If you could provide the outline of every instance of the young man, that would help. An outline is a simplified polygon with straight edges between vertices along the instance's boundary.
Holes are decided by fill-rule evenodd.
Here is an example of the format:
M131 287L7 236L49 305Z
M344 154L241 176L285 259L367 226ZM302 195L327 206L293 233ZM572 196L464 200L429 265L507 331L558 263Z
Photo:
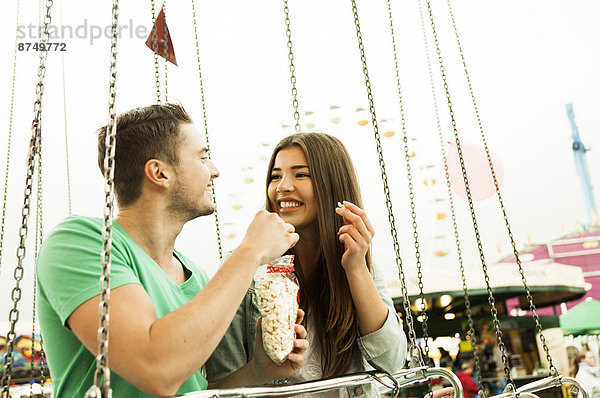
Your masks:
M209 282L206 273L174 248L176 238L186 222L214 211L211 194L211 182L220 173L208 157L206 145L182 106L168 104L136 109L119 116L117 123L115 189L119 211L113 226L112 264L111 275L109 364L112 371L111 386L115 397L169 396L207 388L207 383L200 370L223 336L247 290L257 267L281 255L299 239L293 226L284 222L276 215L262 210L257 213L242 242ZM39 254L37 265L39 285L39 316L56 398L82 396L92 384L96 366L100 264L102 219L74 216L60 223L46 239ZM262 344L257 344L258 358L219 386L261 384L273 379L284 378L303 365L303 354L308 345L305 328L296 324L295 350L281 366L277 366L262 352ZM99 129L98 143L99 163L102 169L106 128ZM299 323L304 313L299 311Z

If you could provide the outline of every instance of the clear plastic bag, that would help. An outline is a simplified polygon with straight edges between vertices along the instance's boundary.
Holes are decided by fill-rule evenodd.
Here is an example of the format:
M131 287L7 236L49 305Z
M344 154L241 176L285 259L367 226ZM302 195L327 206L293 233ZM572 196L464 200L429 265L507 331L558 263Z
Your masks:
M274 260L271 264L266 264L259 267L254 277L257 302L257 306L262 316L262 334L263 346L266 353L275 363L280 364L286 360L288 355L293 349L293 344L295 337L295 326L298 309L298 295L299 289L296 277L294 273L293 255L287 255Z

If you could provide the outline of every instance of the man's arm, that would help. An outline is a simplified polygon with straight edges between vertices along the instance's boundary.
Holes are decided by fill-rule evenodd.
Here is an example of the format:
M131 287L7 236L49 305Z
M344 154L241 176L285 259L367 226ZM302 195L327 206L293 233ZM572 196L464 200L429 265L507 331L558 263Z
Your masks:
M296 243L298 236L291 225L285 223L276 215L260 210L251 224L241 245L232 254L208 284L191 301L157 320L152 302L142 286L135 284L124 285L111 291L110 335L109 365L112 370L144 392L154 395L174 395L182 384L194 374L206 361L226 331L250 283L257 266L267 262L280 255ZM68 325L82 342L93 354L97 355L97 332L99 295L85 302L74 311L67 320Z

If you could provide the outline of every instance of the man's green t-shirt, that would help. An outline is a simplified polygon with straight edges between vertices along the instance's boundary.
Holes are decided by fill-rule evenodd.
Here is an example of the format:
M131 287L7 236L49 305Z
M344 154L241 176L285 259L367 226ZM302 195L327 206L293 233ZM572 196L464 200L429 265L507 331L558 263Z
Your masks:
M96 365L95 358L66 325L66 321L76 308L88 300L100 294L99 278L101 273L102 219L77 216L71 216L58 225L46 239L40 250L36 266L39 285L39 316L55 397L82 397L92 384ZM157 319L175 310L193 298L208 281L207 274L178 252L174 253L183 265L189 278L179 286L165 274L162 270L115 221L113 228L111 289L128 284L139 284L143 286L153 303ZM114 398L127 397L149 397L113 372L111 376L111 386ZM207 382L199 370L182 385L177 394L207 389Z

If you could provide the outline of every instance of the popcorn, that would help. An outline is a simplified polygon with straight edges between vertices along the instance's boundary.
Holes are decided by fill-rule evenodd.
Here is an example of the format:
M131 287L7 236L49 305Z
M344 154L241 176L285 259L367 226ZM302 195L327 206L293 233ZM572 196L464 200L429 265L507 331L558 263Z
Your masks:
M298 309L298 294L299 288L293 270L293 254L275 259L272 264L264 265L258 268L254 278L257 301L257 306L262 316L262 326L263 346L266 353L275 363L280 364L286 360L288 355L293 349L293 344L295 337L295 326Z

